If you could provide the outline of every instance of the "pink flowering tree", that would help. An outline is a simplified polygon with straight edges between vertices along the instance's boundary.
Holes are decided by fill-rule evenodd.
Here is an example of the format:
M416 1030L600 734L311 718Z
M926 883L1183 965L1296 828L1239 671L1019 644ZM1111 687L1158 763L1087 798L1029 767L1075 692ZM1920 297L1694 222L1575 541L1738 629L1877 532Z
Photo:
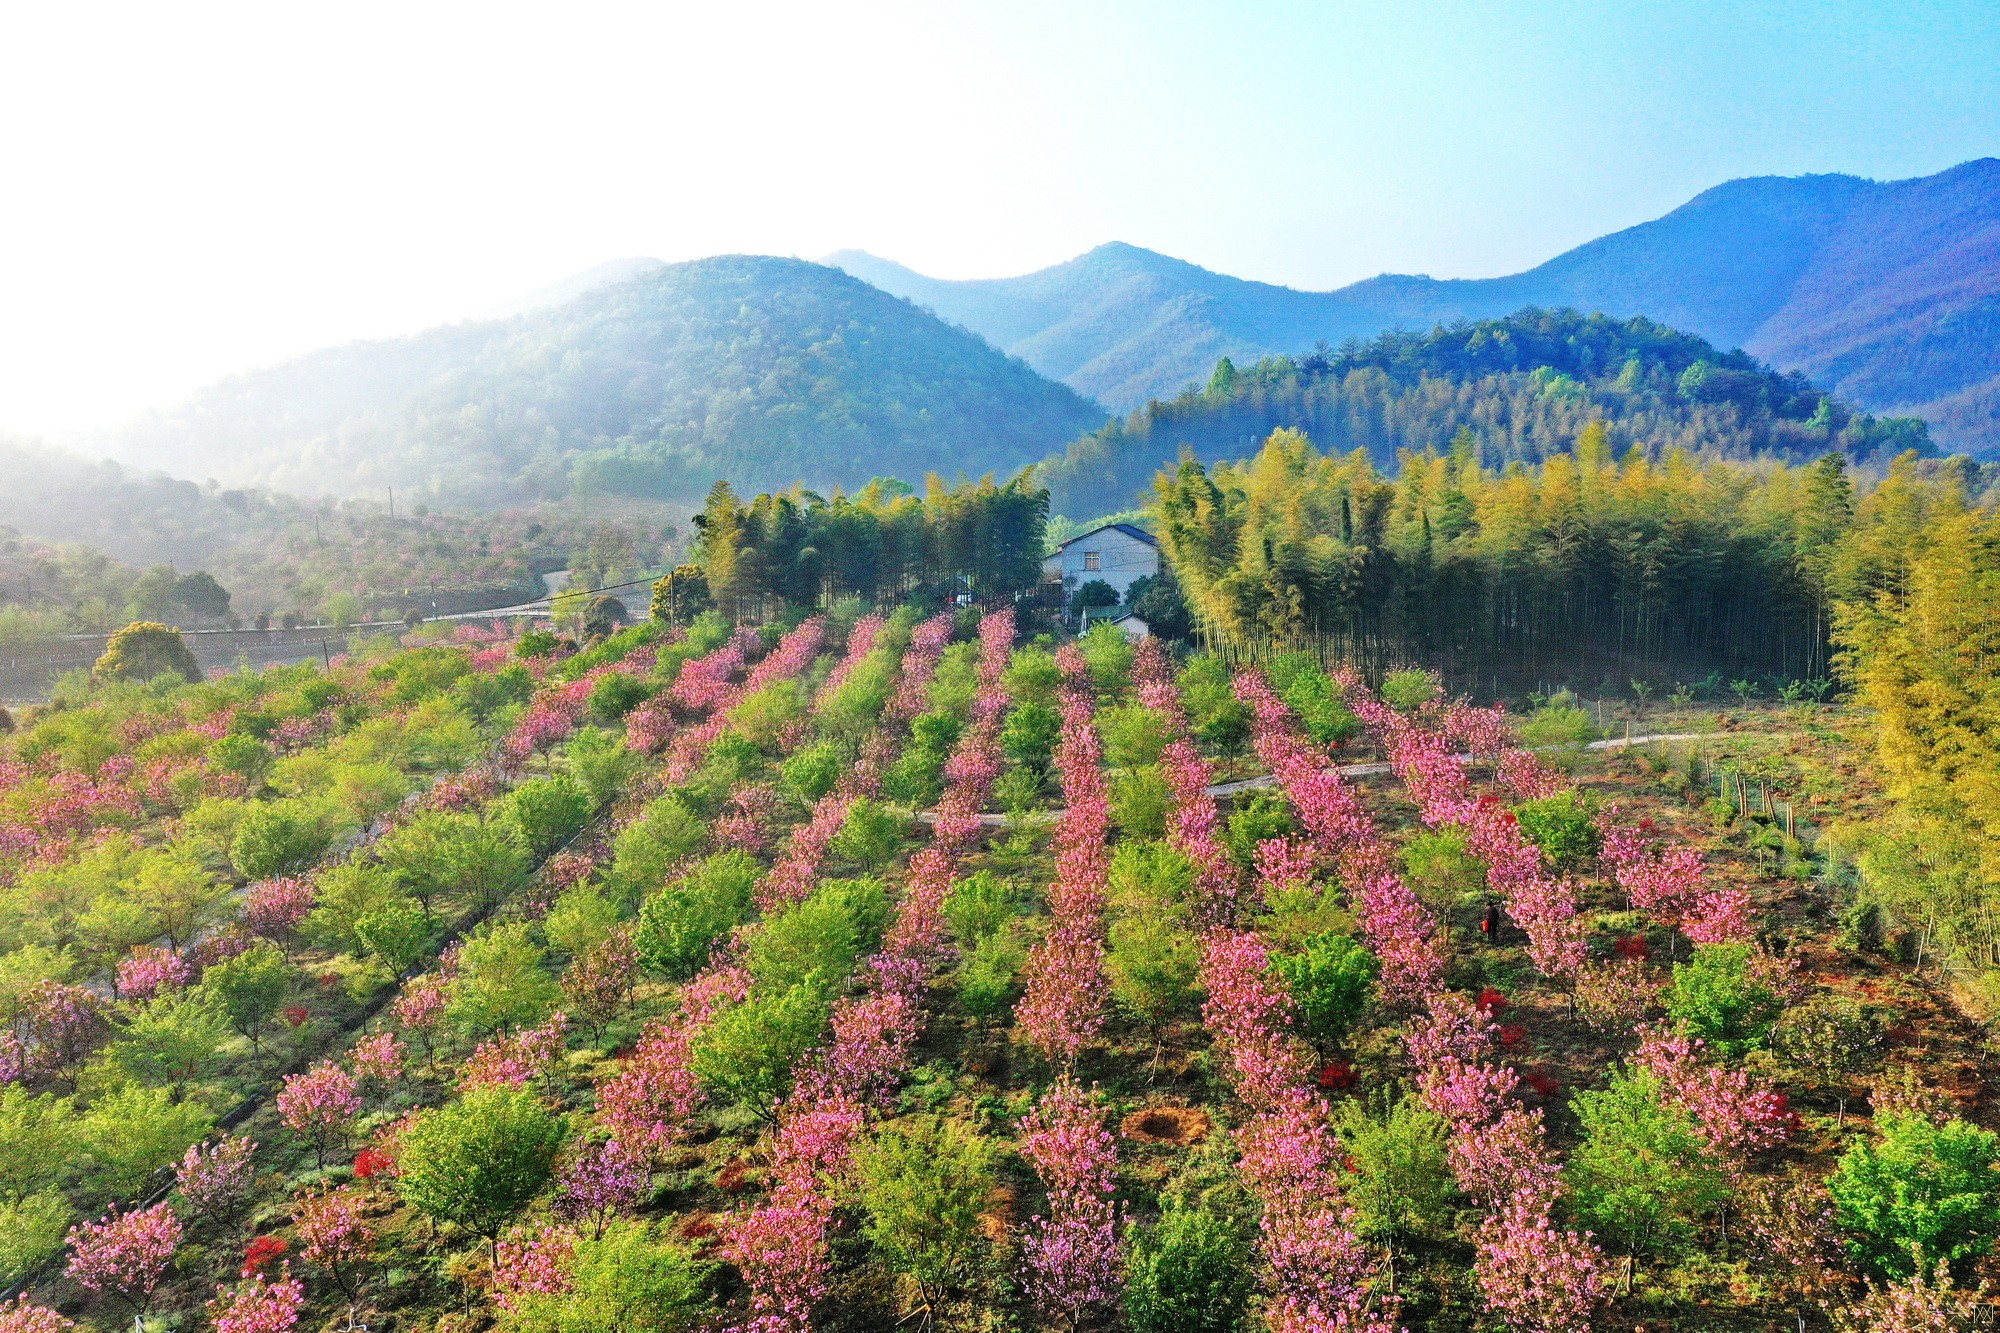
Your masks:
M434 1062L434 1043L435 1035L443 1021L448 1001L443 975L437 973L427 973L410 981L391 1007L391 1013L396 1022L415 1037L424 1050L427 1062Z
M233 1288L218 1287L216 1296L206 1306L215 1333L291 1333L296 1328L305 1298L304 1283L292 1276L287 1265L276 1281L267 1281L263 1276L253 1274Z
M602 1237L605 1226L614 1217L634 1212L647 1195L652 1179L649 1165L643 1155L610 1138L587 1146L576 1153L558 1176L556 1209L564 1216L590 1223L592 1238Z
M323 1061L303 1073L287 1076L275 1101L283 1124L314 1146L320 1166L325 1166L328 1153L344 1143L347 1129L362 1107L352 1076L335 1064Z
M181 1241L184 1228L170 1204L162 1203L147 1209L110 1215L100 1222L79 1224L71 1229L68 1238L71 1253L66 1270L68 1276L89 1291L118 1297L143 1316Z
M1548 1223L1545 1212L1531 1205L1516 1203L1489 1217L1480 1227L1474 1271L1487 1305L1518 1333L1590 1333L1592 1312L1605 1293L1602 1254L1591 1244L1588 1234L1557 1230Z
M220 1221L231 1219L248 1198L254 1186L256 1174L254 1160L257 1144L246 1137L227 1135L215 1142L190 1146L176 1167L176 1184L184 1201L198 1212Z
M1062 1326L1075 1331L1092 1312L1110 1302L1117 1294L1120 1265L1112 1196L1116 1161L1114 1140L1103 1125L1101 1113L1077 1085L1066 1076L1058 1081L1021 1123L1020 1152L1040 1176L1048 1197L1048 1212L1030 1220L1022 1244L1025 1288L1039 1311Z
M403 1044L391 1032L378 1032L356 1042L349 1054L353 1074L357 1084L370 1087L385 1093L394 1088L401 1080L407 1052Z
M77 1328L74 1322L47 1308L30 1302L25 1292L11 1301L0 1303L0 1333L66 1333Z
M501 1310L512 1314L521 1311L530 1296L559 1296L571 1290L576 1238L568 1229L546 1228L531 1235L516 1228L497 1242L494 1269L494 1302Z
M170 950L149 946L138 946L120 962L116 971L117 989L120 995L128 999L144 1001L164 992L182 989L193 981L194 971L188 960Z
M364 1213L364 1197L353 1185L334 1189L324 1188L299 1195L294 1202L292 1217L304 1260L326 1271L350 1301L354 1298L356 1272L369 1256L376 1232Z
M246 891L243 907L243 920L254 933L287 950L295 943L298 927L315 906L316 890L310 882L294 878L279 878L257 882Z

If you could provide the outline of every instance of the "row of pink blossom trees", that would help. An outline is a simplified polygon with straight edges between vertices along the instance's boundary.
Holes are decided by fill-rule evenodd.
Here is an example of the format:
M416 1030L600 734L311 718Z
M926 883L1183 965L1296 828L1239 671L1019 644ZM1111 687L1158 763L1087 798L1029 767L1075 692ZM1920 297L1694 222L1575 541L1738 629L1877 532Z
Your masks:
M682 989L676 1014L649 1021L628 1059L598 1088L598 1118L617 1140L654 1156L665 1151L701 1102L702 1093L689 1062L697 1038L721 1012L749 997L750 977L736 959L754 924L739 933ZM836 788L817 801L806 823L795 830L775 868L761 878L755 894L760 906L773 911L807 895L855 799L866 792L879 772L879 761L855 765ZM930 623L918 627L927 643L936 642L936 652L905 666L930 677L951 627L945 617L942 634ZM850 640L836 673L843 676L873 648L878 631ZM745 688L719 698L731 705L752 691ZM799 653L785 654L791 635L772 656L797 661ZM716 731L701 743L701 755L720 732ZM704 726L684 734L684 738L706 730Z
M878 1103L908 1063L910 1049L921 1030L922 989L946 953L942 908L980 827L979 813L1002 764L999 734L1007 703L1001 682L1011 651L1015 622L1010 608L985 616L980 623L979 681L970 724L956 743L946 766L947 787L938 805L930 841L911 858L901 897L881 950L862 967L865 988L835 1004L830 1044L808 1057L791 1093L778 1108L772 1151L772 1186L766 1201L729 1221L723 1250L742 1271L751 1293L751 1329L758 1333L804 1333L829 1286L830 1264L826 1236L869 1107Z
M1425 1103L1452 1125L1451 1164L1461 1188L1489 1211L1477 1240L1476 1273L1487 1307L1520 1333L1584 1333L1603 1290L1603 1258L1587 1234L1560 1230L1550 1220L1561 1195L1561 1177L1539 1110L1528 1110L1510 1099L1518 1080L1512 1069L1491 1063L1493 1023L1473 1002L1445 987L1435 923L1396 871L1392 851L1339 773L1299 737L1288 710L1256 672L1239 676L1236 692L1253 707L1255 747L1284 784L1302 824L1330 844L1363 908L1356 915L1384 963L1385 990L1393 1000L1421 1003L1427 1011L1409 1022L1405 1038ZM1426 783L1435 780L1431 770L1420 766L1430 749L1399 755L1392 744L1392 761ZM1543 941L1552 958L1563 958L1567 932L1547 913L1552 929ZM1422 809L1427 794L1413 787Z
M1053 759L1065 805L1054 833L1056 874L1047 898L1053 924L1026 960L1024 993L1015 1010L1016 1027L1024 1039L1046 1059L1068 1067L1103 1024L1108 987L1104 969L1105 889L1109 866L1110 791L1101 765L1103 745L1092 720L1092 693L1088 663L1073 643L1060 649L1056 658L1063 682L1060 701L1061 727Z

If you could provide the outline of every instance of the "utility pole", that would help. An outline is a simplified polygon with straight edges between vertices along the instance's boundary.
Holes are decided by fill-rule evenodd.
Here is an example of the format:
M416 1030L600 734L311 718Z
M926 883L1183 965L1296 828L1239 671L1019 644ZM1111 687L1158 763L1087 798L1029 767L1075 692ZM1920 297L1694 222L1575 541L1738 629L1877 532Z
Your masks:
M393 486L388 487L389 516L392 520L395 516Z

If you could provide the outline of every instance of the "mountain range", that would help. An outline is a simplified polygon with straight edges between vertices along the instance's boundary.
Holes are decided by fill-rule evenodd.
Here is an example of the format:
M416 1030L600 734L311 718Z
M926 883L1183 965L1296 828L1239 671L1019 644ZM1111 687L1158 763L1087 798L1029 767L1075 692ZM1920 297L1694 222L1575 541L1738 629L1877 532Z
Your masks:
M752 488L863 483L878 473L911 477L1017 469L1106 420L1102 408L969 333L834 268L785 257L727 256L671 265L624 259L534 295L492 317L320 351L223 380L175 406L153 412L100 443L125 461L185 476L308 494L383 496L392 486L411 502L489 508L580 492L651 498L697 498L718 477Z
M1063 264L1012 279L938 280L859 251L842 251L825 261L967 327L1034 368L1121 413L1207 380L1218 359L1304 353L1318 343L1503 315L1531 306L1644 317L1804 374L1870 411L1925 416L1940 446L1988 455L2000 449L2000 161L1986 157L1922 178L1881 183L1845 175L1747 178L1713 187L1663 217L1599 238L1519 274L1482 280L1384 274L1331 292L1309 292L1229 277L1135 246L1109 243Z
M128 463L237 487L382 498L392 486L406 502L491 510L574 494L690 501L723 476L744 487L860 485L872 476L1005 472L1052 457L1086 436L1172 450L1178 430L1205 456L1219 456L1266 417L1209 399L1153 414L1211 380L1220 359L1334 358L1388 331L1418 334L1533 308L1637 317L1806 376L1850 409L1925 418L1939 447L2000 457L2000 160L1980 159L1930 177L1885 183L1838 175L1749 178L1714 187L1663 217L1590 242L1518 275L1480 280L1384 275L1331 292L1309 292L1234 278L1134 246L1113 243L1043 271L1009 279L946 282L852 250L819 263L763 256L725 256L671 265L640 257L611 261L457 325L332 348L230 377L104 436L75 442ZM1668 393L1646 439L1680 438L1698 425L1697 398ZM1388 461L1413 438L1352 438ZM1096 494L1129 495L1123 466L1101 476ZM1563 373L1594 385L1616 368L1581 365ZM1753 422L1720 446L1737 450L1762 438Z

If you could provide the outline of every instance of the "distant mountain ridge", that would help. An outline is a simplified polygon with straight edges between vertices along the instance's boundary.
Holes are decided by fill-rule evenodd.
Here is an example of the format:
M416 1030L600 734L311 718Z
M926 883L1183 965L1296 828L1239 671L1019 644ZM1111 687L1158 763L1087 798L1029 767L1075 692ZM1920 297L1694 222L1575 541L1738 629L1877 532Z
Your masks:
M874 475L1011 471L1105 421L1104 410L974 336L836 269L790 258L725 256L673 265L623 259L522 299L522 313L324 350L223 380L178 405L152 413L101 443L122 460L183 475L309 494L382 496L391 485L408 501L494 508L576 492L696 500L719 477L752 489L860 484Z
M1138 247L1111 243L1061 265L1012 279L941 281L855 250L829 256L827 262L963 325L1034 367L1120 412L1205 381L1220 356L1248 361L1403 328L1506 315L1529 305L1645 317L1805 374L1868 410L1925 415L1940 446L1985 454L2000 452L2000 161L1986 157L1925 177L1882 183L1844 175L1747 178L1716 186L1660 218L1599 238L1519 274L1485 280L1383 275L1331 292L1306 292L1228 277Z

